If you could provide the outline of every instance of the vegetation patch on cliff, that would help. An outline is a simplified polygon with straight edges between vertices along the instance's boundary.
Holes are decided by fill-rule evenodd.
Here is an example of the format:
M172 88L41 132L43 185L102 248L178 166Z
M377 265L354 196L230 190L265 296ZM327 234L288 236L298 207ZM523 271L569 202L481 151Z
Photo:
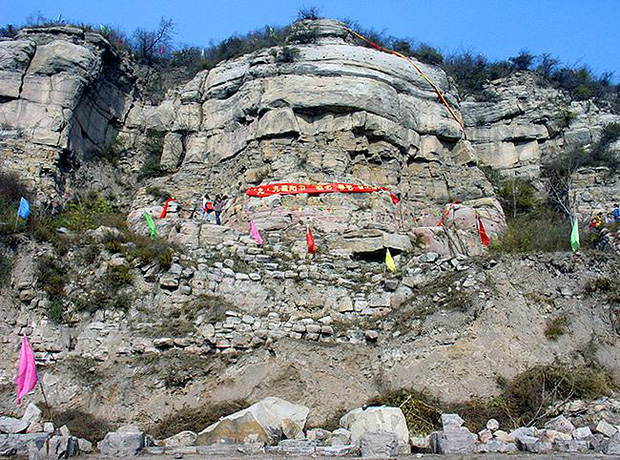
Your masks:
M174 435L182 431L189 430L198 433L219 420L220 418L246 408L250 405L249 402L243 399L237 399L224 403L209 403L200 407L190 408L184 408L172 414L168 415L160 421L154 424L149 428L149 432L156 438L161 439Z
M558 364L546 366L537 366L518 375L510 381L501 381L502 393L494 398L476 399L461 403L447 404L425 393L405 389L370 400L367 405L386 405L400 407L404 414L411 432L417 434L425 434L435 431L441 430L441 413L455 412L465 419L469 429L475 432L484 427L489 419L494 418L500 422L500 426L515 428L525 425L530 426L537 422L554 416L561 404L571 399L592 399L602 396L609 396L616 386L610 375L603 370L581 365L574 367Z

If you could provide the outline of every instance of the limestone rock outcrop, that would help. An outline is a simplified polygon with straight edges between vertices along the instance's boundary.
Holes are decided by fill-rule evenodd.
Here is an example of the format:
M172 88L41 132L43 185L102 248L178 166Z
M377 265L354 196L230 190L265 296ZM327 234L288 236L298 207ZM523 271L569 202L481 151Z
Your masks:
M18 172L40 192L39 199L42 204L48 204L62 195L72 174L84 161L100 154L111 142L116 135L117 127L123 124L131 104L135 80L132 73L132 64L124 57L101 35L70 26L59 26L42 28L22 29L14 39L0 41L0 145L4 167Z

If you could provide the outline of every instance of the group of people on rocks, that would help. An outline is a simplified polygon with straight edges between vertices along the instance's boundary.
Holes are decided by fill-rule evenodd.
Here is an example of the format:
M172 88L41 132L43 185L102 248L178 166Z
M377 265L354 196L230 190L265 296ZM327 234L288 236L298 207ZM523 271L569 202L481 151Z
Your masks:
M201 220L206 217L206 221L210 223L212 213L215 217L215 222L217 225L221 225L221 220L220 216L227 200L226 196L217 193L213 199L211 199L209 194L205 193L202 197L202 207Z
M606 226L616 223L620 223L620 209L618 204L614 204L612 211L603 216L603 212L600 212L593 217L592 218L588 227L592 231L596 230L601 229Z

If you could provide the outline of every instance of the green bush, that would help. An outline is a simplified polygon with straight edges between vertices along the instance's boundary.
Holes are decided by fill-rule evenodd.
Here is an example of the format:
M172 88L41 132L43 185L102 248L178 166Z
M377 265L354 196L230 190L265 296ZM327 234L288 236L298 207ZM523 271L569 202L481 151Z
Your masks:
M121 293L114 296L110 301L108 305L109 308L120 310L126 310L130 307L132 300L131 296L125 293Z
M284 46L277 55L276 60L282 63L289 63L295 61L298 57L300 53L299 48Z
M95 229L104 224L104 218L114 213L113 208L106 200L95 194L88 194L87 196L68 203L66 208L56 219L59 225L75 231L82 231L90 229Z
M64 288L68 279L67 275L68 271L66 267L54 257L46 255L41 257L37 261L37 265L36 276L43 289L48 295L52 299L61 297L64 293Z
M8 283L13 268L14 260L14 255L7 249L0 247L0 288L4 287Z
M166 269L166 270L170 268L172 264L173 251L172 249L168 247L168 248L158 254L157 259L159 265L162 269Z
M29 198L31 194L28 189L16 173L12 172L4 171L0 169L0 238L18 233L27 228L28 224L21 219L16 219L19 202L21 197Z
M586 366L568 367L560 365L552 365L550 366L537 366L521 374L510 382L505 392L505 397L513 403L516 416L526 423L530 423L548 407L552 404L569 399L592 399L603 396L609 396L616 386L609 374L601 370Z
M541 207L527 214L507 219L508 231L492 242L490 247L491 251L502 253L552 252L570 250L569 239L571 228L568 220L553 210L545 207Z
M111 165L116 166L119 164L120 160L126 151L124 144L119 140L116 134L115 134L114 138L106 148L100 154L97 159L101 161L109 163Z
M315 20L323 18L320 14L319 9L316 7L303 7L298 10L298 14L297 19L300 20Z
M130 237L130 243L124 250L125 257L130 261L138 259L142 265L149 264L155 262L159 263L164 268L169 268L171 263L172 256L176 248L164 241L158 238L154 239L143 235L132 234Z
M52 298L49 303L46 309L46 316L53 322L57 324L61 324L64 320L65 316L65 306L59 298Z
M170 198L172 198L171 197L170 193L157 187L148 186L145 190L146 193L159 200L166 200Z
M146 179L160 177L165 175L166 171L161 167L159 158L148 158L143 164L139 172L137 177L139 181Z
M517 215L526 214L534 210L535 207L540 204L536 194L536 190L530 181L518 178L503 180L498 192L500 202L505 213L508 216L516 217Z
M124 247L122 242L117 239L113 238L115 239L110 239L104 242L104 245L107 251L113 254L119 253L123 253L124 251Z
M79 254L80 261L83 265L88 266L94 264L98 258L100 254L100 249L95 245L86 245Z
M411 50L408 54L414 57L420 61L430 64L436 65L440 65L444 63L444 58L440 51L433 47L427 44L423 43L417 46Z
M106 287L109 287L110 289L117 290L124 287L132 284L133 278L130 268L126 266L121 265L117 266L109 266L106 272Z

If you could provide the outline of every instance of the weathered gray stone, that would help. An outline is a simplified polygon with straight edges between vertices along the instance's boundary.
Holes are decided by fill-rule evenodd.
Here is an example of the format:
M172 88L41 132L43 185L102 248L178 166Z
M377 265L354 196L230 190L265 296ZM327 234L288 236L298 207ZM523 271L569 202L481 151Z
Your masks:
M620 433L617 432L611 436L607 444L603 447L603 452L608 455L620 455Z
M0 433L14 434L19 433L25 432L28 427L29 423L27 420L22 420L11 417L2 416L0 419Z
M574 425L565 417L562 415L554 418L545 423L545 428L552 429L564 433L568 434L572 434L575 429Z
M30 434L0 434L0 456L26 456L29 452L29 445L34 445L37 450L42 448L47 440L52 435L49 433L34 433Z
M77 438L78 443L79 451L85 453L91 453L93 449L93 447L92 442L82 438Z
M33 403L29 403L23 416L22 415L22 420L31 423L36 423L41 422L42 411Z
M441 417L442 426L444 431L457 430L463 425L464 421L458 414L442 414Z
M456 427L453 423L448 431L434 432L430 434L430 443L433 453L441 454L462 453L472 453L475 449L476 436L470 432L466 427Z
M508 435L506 439L510 442L514 442L520 437L524 436L533 437L537 437L538 431L533 427L521 427L511 431Z
M587 439L592 436L592 432L588 426L577 428L576 428L573 434L574 439L579 440L583 440Z
M486 428L489 430L493 432L497 431L499 428L499 422L495 419L490 419L487 421Z
M531 436L524 434L522 434L516 437L515 442L519 450L528 452L537 453L538 449L539 440L537 437ZM547 442L550 446L552 444Z
M305 455L312 455L316 452L317 442L312 440L307 440L287 439L279 442L278 445L273 447L269 446L264 450L269 453L281 453L285 455L292 455L296 456Z
M399 442L398 435L392 431L365 431L359 439L361 454L363 458L392 458L398 456L398 448Z
M493 437L493 436L492 432L488 429L487 429L479 431L478 434L478 438L480 442L485 443L489 442Z
M412 448L417 451L427 451L431 448L430 441L430 436L429 435L425 436L412 436L410 439L410 443Z
M345 457L357 455L359 448L354 445L340 445L338 446L317 446L315 451L318 456L333 457Z
M109 457L128 457L138 455L145 446L145 433L141 431L136 427L130 425L119 428L116 432L107 433L104 439L96 444L102 456Z
M566 452L586 452L590 450L590 445L589 441L583 440L556 440L553 444L553 448L555 451Z
M40 451L42 450L47 454L49 458L55 459L68 458L79 455L79 446L78 439L72 436L53 436L48 441L47 448L43 447Z

